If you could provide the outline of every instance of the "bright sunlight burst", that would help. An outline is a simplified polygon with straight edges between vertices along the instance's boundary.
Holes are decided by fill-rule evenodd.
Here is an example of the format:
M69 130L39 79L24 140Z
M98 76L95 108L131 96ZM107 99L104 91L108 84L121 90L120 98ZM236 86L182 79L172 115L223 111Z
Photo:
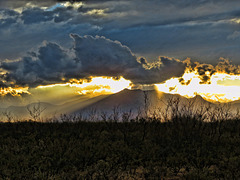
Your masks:
M209 101L218 102L229 102L240 99L240 75L231 75L224 73L216 73L211 76L210 81L209 79L210 84L202 84L201 81L200 77L197 72L191 72L187 71L183 74L182 78L186 82L188 82L186 84L182 84L179 80L181 78L172 78L168 80L163 83L157 84L155 84L157 87L159 91L172 94L179 94L185 97L189 98L193 97L197 95L200 95L205 99Z
M116 79L112 77L90 77L91 79L91 81L85 80L77 80L75 79L68 83L64 84L58 84L43 86L38 86L38 88L42 88L58 86L66 86L73 87L77 88L77 93L82 94L107 94L116 93L126 88L128 88L128 90L131 86L131 81L127 80L122 77Z

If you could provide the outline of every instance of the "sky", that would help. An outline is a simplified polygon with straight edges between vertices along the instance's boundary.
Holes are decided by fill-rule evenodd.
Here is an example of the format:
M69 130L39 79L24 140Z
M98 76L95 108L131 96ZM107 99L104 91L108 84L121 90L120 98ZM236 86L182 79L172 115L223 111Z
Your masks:
M171 86L176 89L177 85L188 85L185 80L180 78L185 74L194 72L198 79L197 84L212 84L212 78L218 79L218 85L235 86L240 86L240 69L239 65L240 49L240 1L236 0L147 0L86 0L82 1L48 0L0 0L0 84L3 96L7 94L25 96L35 93L37 87L66 84L70 87L72 83L79 84L89 81L94 77L109 77L113 82L123 78L125 81L125 87L139 87L163 83L172 78L177 78L178 83ZM221 78L215 73L223 73L229 76ZM87 89L83 89L77 92L83 93ZM233 99L238 99L239 95L234 95ZM227 93L231 93L231 89L228 89ZM98 85L98 89L103 88Z

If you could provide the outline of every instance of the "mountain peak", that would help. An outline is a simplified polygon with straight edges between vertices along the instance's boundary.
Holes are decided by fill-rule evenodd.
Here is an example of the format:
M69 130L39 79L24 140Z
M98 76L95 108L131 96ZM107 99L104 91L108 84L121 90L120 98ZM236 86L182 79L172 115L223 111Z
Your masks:
M197 94L196 96L192 98L196 103L204 103L208 102L208 101L204 99L201 95Z

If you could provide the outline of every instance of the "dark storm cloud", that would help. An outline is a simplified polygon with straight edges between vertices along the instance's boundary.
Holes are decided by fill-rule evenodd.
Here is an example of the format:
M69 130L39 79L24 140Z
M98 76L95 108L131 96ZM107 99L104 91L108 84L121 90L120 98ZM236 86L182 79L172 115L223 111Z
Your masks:
M154 83L161 82L171 77L176 76L181 76L185 69L183 63L180 61L175 59L164 57L160 57L156 62L150 63L145 59L143 64L143 57L141 58L140 63L136 56L132 53L130 49L119 42L110 40L103 37L96 36L98 37L87 36L81 37L77 35L72 34L71 36L74 40L75 44L74 48L77 60L82 61L82 70L86 77L90 75L99 76L122 76L133 81L135 83L151 84Z
M24 9L20 14L16 11L7 9L0 9L0 47L0 60L9 59L16 59L24 55L28 51L40 44L45 40L60 42L64 44L69 45L70 41L69 42L68 34L72 32L77 32L83 34L88 34L94 31L98 30L98 27L89 23L85 20L83 16L81 21L76 24L71 25L68 21L74 16L75 16L74 12L77 13L77 9L73 11L71 7L58 7L50 11L35 7L36 8L30 8Z
M15 16L19 15L19 13L13 10L9 9L0 9L0 14L4 15L5 16Z
M56 43L45 43L43 46L39 47L38 52L31 52L31 56L25 57L18 61L3 62L1 67L9 72L3 77L8 81L13 82L17 85L26 86L26 85L31 86L36 86L42 84L42 85L55 83L64 81L63 79L65 75L69 72L73 70L77 71L81 65L80 63L75 61L74 56L70 51L65 50Z
M28 9L22 12L22 14L21 18L25 24L39 23L42 22L46 21L50 21L54 18L53 16L54 14L50 11L45 11L39 8L31 8L33 9Z
M19 13L15 11L7 9L0 9L0 26L2 29L7 28L13 24L15 24L17 21L16 17L20 14Z
M135 57L132 53L128 47L122 45L120 42L116 41L115 42L104 37L100 37L98 36L94 37L90 36L86 36L82 37L75 34L70 34L74 41L74 50L78 61L82 62L83 72L89 73L90 76L92 74L101 76L102 75L106 75L106 71L111 76L117 76L122 74L128 66L128 69L132 69L142 67L137 62Z
M25 10L22 12L20 17L24 24L38 24L42 22L46 22L54 20L55 23L66 22L74 16L74 14L71 7L59 7L51 11L47 11L43 9L34 7L36 8L29 8Z
M139 58L138 61L146 71L144 73L142 79L143 80L135 83L137 83L142 84L140 83L147 84L153 84L162 82L173 77L180 77L183 75L185 68L186 64L183 62L177 59L164 56L159 56L158 59L152 62L148 62L144 57Z
M97 35L104 36L110 39L117 40L130 47L133 52L139 56L145 56L149 61L155 59L160 55L182 59L189 57L206 62L214 62L221 57L229 58L237 64L240 57L240 45L239 24L230 20L235 18L239 19L240 13L238 9L240 1L211 0L185 0L181 1L165 0L151 0L147 1L143 0L120 1L114 0L110 1L100 0L71 1L41 0L43 1L34 0L30 1L24 0L0 0L0 7L5 8L4 15L0 15L0 35L1 39L0 44L0 60L18 58L37 45L39 45L43 40L52 41L62 44L66 47L70 44L67 34L71 33L75 33L83 35ZM74 6L74 2L84 2L78 9ZM72 2L72 5L68 4L68 8L58 3ZM21 10L13 9L22 7Z
M13 82L17 85L34 87L40 85L66 82L70 79L75 78L87 78L90 76L112 76L117 77L121 76L138 84L147 84L158 83L174 76L180 76L183 74L185 67L181 61L176 59L164 57L160 57L157 61L150 63L145 59L143 64L143 59L139 61L129 48L117 41L113 41L104 37L80 36L76 34L72 34L70 35L74 41L74 48L66 49L55 43L46 43L37 49L39 51L29 53L29 56L17 61L13 61L3 62L1 67L8 72L2 77L8 82Z
M1 21L0 22L0 28L10 27L9 26L16 23L16 20L12 18L8 18L6 19L5 19Z

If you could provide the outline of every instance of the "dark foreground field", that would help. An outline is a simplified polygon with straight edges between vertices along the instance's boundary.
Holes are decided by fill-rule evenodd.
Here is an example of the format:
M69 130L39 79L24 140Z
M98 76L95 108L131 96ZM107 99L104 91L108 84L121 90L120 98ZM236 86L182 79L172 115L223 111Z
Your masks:
M217 121L210 123L183 118L181 119L176 119L170 122L162 123L155 121L146 122L144 119L122 123L116 122L84 122L42 123L31 122L11 123L4 123L0 124L0 179L187 179L240 179L240 120Z

